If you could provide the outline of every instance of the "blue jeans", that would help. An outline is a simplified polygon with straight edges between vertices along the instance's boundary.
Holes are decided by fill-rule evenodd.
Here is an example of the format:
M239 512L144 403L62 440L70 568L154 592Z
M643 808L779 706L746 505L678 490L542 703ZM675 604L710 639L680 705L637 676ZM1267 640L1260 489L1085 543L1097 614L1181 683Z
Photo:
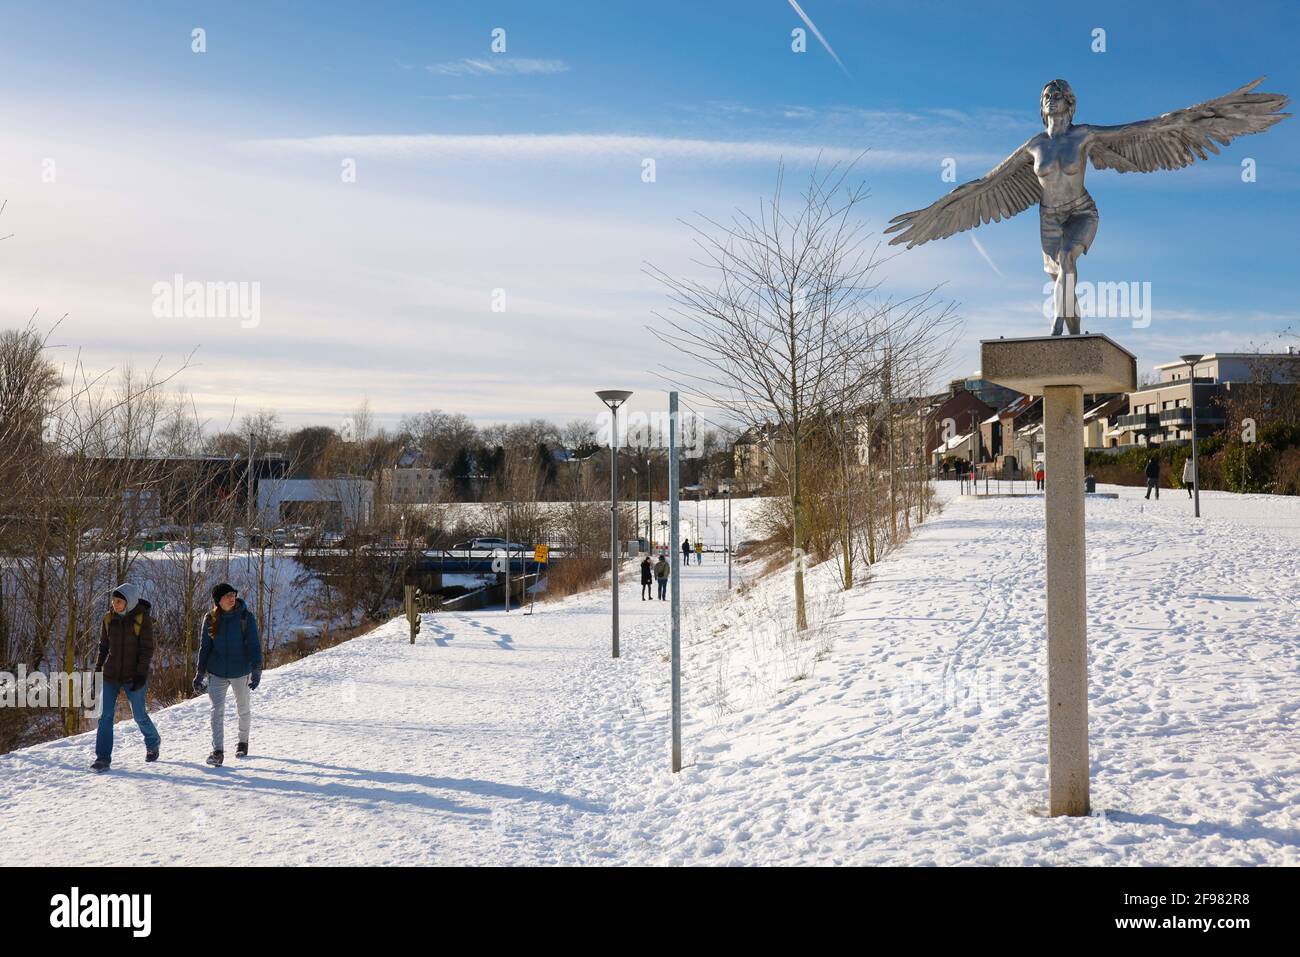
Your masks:
M658 582L658 598L663 601L666 597L666 593L668 584L668 579L660 579Z
M96 739L96 757L111 762L114 734L113 730L115 706L120 691L125 693L131 708L133 716L141 732L148 750L155 750L160 744L160 735L146 711L145 698L147 686L143 686L137 691L130 691L129 686L115 683L104 680L101 707Z

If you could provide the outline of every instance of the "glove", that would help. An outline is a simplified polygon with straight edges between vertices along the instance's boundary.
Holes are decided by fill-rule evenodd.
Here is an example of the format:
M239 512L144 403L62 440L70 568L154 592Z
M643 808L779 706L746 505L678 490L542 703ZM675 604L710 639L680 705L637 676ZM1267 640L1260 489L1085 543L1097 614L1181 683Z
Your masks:
M147 681L147 675L137 675L133 680L129 687L129 691L133 692L137 691L144 687Z
M256 690L260 683L261 677L261 671L256 671L251 673L248 686L250 690Z
M204 674L196 674L192 685L193 689L196 693L200 693L204 691L206 687L206 682Z

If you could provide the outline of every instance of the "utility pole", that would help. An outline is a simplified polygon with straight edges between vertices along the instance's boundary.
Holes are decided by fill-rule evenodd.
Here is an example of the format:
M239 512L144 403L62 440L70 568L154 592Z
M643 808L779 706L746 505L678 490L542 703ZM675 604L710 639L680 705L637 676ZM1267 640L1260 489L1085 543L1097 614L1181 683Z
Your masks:
M671 677L672 721L672 772L681 771L681 693L680 670L680 574L681 570L680 549L676 547L676 531L679 526L679 473L677 443L679 413L678 408L678 393L672 390L669 394L669 422L670 436L669 447L670 524L673 532L669 539L672 543L671 596Z

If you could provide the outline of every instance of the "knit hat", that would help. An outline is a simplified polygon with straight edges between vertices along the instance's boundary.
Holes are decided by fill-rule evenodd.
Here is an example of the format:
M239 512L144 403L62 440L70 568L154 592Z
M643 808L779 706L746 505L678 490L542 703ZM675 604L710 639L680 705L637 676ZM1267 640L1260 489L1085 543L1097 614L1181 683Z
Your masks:
M224 596L232 593L237 594L237 590L228 583L223 582L214 587L212 591L213 601L214 605L218 605Z

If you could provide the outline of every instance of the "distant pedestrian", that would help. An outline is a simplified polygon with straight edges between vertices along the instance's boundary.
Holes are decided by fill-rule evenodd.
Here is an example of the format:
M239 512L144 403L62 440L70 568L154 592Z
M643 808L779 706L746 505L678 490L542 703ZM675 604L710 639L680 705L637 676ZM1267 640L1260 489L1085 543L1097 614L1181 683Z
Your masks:
M683 540L682 546L683 560L685 565L689 565L692 550L690 540L687 538Z
M665 600L666 594L669 578L671 572L670 565L665 555L661 554L658 561L654 567L654 572L658 585L658 600Z
M1194 465L1190 456L1185 462L1182 473L1182 481L1187 489L1189 498L1193 498L1193 489L1196 482Z
M199 660L193 685L196 692L204 691L205 677L211 705L211 724L213 749L206 762L215 767L222 765L224 758L224 715L227 690L233 689L238 713L239 731L236 757L247 757L251 719L250 692L258 687L263 669L263 658L256 619L231 585L222 582L212 590L213 607L204 618L201 626Z
M1159 488L1160 466L1159 459L1154 456L1148 461L1145 471L1145 475L1147 480L1147 488L1145 498L1150 499L1152 490L1154 490L1157 501L1159 497Z
M643 559L640 565L641 595L641 600L648 600L652 599L651 588L654 579L652 562L648 553Z
M1044 490L1045 476L1045 470L1040 464L1035 472L1036 488L1038 490Z
M144 738L147 762L157 761L161 738L146 710L146 688L154 645L151 604L141 597L137 585L122 583L111 594L111 610L105 614L101 627L99 650L94 671L102 673L102 691L98 704L100 711L95 744L96 759L91 768L97 772L107 771L111 765L114 736L113 732L116 704L119 693L125 691L134 718Z
M702 564L702 558L704 547L701 540L697 540L695 545L696 559L696 565Z

